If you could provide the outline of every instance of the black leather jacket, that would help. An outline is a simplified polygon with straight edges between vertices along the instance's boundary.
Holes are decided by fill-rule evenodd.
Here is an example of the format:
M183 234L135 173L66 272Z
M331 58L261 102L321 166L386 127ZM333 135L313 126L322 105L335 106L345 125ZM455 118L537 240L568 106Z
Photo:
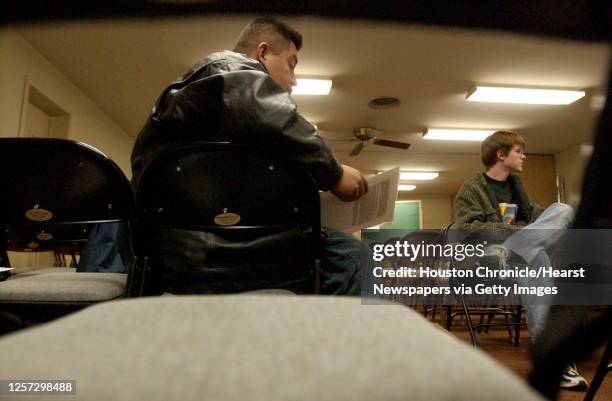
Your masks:
M340 178L343 171L328 145L317 133L314 127L298 114L296 105L288 94L271 78L262 64L241 54L227 51L212 54L195 65L187 74L171 84L160 96L146 124L136 141L132 154L133 185L137 188L140 175L144 168L159 152L175 146L182 147L192 142L223 141L253 145L270 154L302 165L314 178L320 190L329 190ZM153 233L148 248L149 263L155 266L156 275L149 275L145 289L147 293L169 292L174 293L212 293L237 292L251 289L292 286L304 274L298 267L289 269L288 259L303 261L308 259L304 239L309 233L293 230L273 233L256 238L236 239L201 231L162 229ZM227 263L228 254L232 256L232 263Z
M257 61L235 52L224 51L212 54L197 63L190 71L167 87L158 100L145 126L138 136L132 154L133 183L137 185L140 174L145 165L159 152L169 146L180 146L195 141L224 141L254 145L280 157L299 163L311 173L321 190L329 190L342 176L342 169L325 140L319 136L314 127L297 113L297 107L290 95L271 78L264 66Z

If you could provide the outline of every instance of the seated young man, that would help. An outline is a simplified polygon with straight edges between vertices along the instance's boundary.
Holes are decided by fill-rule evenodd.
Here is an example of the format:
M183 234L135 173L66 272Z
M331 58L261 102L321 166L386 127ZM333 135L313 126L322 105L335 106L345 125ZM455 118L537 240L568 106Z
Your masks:
M547 251L559 240L563 232L573 220L573 211L570 206L560 203L554 203L544 210L531 201L518 176L514 174L522 171L526 157L524 153L525 141L521 136L513 132L498 131L486 138L481 145L481 159L486 169L485 173L480 173L465 182L460 189L455 200L455 221L458 228L469 230L489 230L496 233L495 238L503 238L503 243L489 246L486 250L486 256L495 259L500 267L505 267L508 259L513 254L533 266L551 266ZM548 313L549 305L526 305L528 316L528 329L533 342L536 346ZM588 386L587 381L578 373L574 364L565 369L561 386L566 389L585 390ZM525 281L525 285L534 284L532 278L530 283Z
M256 19L244 28L238 39L233 51L216 52L199 61L186 73L163 91L135 143L132 154L133 181L136 185L145 165L163 150L173 146L184 146L196 141L224 141L251 145L268 153L301 165L313 176L320 190L329 190L343 201L355 201L367 192L367 182L358 170L339 163L328 145L313 126L298 113L297 106L291 97L291 91L296 82L294 70L298 61L297 56L302 44L302 36L290 26L274 18L265 17ZM360 268L368 263L368 248L353 237L345 234L328 230L323 233L324 241L322 293L360 295Z

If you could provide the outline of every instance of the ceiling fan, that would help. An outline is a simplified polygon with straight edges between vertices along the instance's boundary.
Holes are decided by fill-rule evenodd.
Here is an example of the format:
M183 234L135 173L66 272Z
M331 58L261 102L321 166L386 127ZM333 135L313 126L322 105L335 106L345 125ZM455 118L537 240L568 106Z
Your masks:
M373 128L366 127L362 127L354 130L354 136L361 141L357 144L350 153L349 156L355 156L359 154L363 149L366 145L371 143L377 145L391 147L405 150L411 147L409 143L380 139L375 136L381 132L373 129Z

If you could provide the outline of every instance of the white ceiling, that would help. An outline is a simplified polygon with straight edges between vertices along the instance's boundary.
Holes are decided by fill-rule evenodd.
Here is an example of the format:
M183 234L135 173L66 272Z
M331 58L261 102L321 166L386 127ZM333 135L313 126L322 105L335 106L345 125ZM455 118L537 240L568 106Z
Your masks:
M450 194L455 192L462 181L479 169L479 143L424 141L417 132L428 126L513 129L526 137L528 154L553 154L589 139L602 104L601 98L607 77L608 45L547 39L511 34L436 28L413 25L293 17L286 20L304 35L304 46L299 55L298 76L329 77L334 80L330 96L294 96L301 113L318 127L334 148L339 159L368 173L396 166L406 170L441 171L440 177L432 182L419 184L413 194ZM214 51L232 48L237 35L251 17L201 17L166 20L110 21L88 22L43 26L21 26L16 29L131 136L136 137L157 97L167 84L183 73L199 59ZM563 87L585 89L588 96L568 106L544 106L465 102L466 93L475 83ZM411 142L412 147L406 151L369 145L358 157L347 157L354 144L353 129L368 125L383 131L382 138ZM395 96L403 102L398 108L376 111L368 107L369 100L381 96Z

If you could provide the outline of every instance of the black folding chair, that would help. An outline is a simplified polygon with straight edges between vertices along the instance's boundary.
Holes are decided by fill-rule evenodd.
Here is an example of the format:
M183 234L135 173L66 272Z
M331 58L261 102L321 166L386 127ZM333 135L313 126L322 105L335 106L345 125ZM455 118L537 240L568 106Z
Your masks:
M70 140L33 138L0 138L0 186L3 190L0 200L0 254L5 265L11 265L6 251L36 252L43 250L57 250L71 254L74 260L81 245L86 242L92 225L125 221L130 226L134 213L133 193L127 179L114 162L91 146ZM116 273L78 273L67 267L52 267L32 270L10 275L6 280L0 282L0 308L21 315L27 315L29 320L44 320L95 303L122 297L126 294L131 269L129 265L128 275Z
M520 346L520 327L526 325L522 320L522 315L523 309L521 304L513 305L469 305L463 294L459 294L456 299L457 307L451 304L446 305L446 330L451 331L452 322L455 317L464 315L473 347L478 347L478 343L475 330L480 333L483 328L487 331L489 327L506 327L508 331L510 338L515 346ZM461 231L451 223L442 232L443 243L452 243L458 240L451 237L452 230ZM503 316L506 322L492 322L494 316ZM453 257L449 257L450 267L454 269L461 268L455 266L456 263ZM480 317L480 322L477 324L472 323L471 315L476 315ZM456 278L450 283L457 283ZM466 238L461 238L460 242L466 240ZM486 315L487 323L483 322ZM490 266L493 268L499 268L499 266ZM465 233L458 235L462 237Z
M319 284L318 256L321 250L320 223L320 201L317 187L311 175L302 168L266 154L257 148L227 143L197 143L163 152L145 166L137 186L138 235L136 251L143 274L139 282L141 294L178 293L206 294L240 292L265 288L279 288L299 292L318 292Z

